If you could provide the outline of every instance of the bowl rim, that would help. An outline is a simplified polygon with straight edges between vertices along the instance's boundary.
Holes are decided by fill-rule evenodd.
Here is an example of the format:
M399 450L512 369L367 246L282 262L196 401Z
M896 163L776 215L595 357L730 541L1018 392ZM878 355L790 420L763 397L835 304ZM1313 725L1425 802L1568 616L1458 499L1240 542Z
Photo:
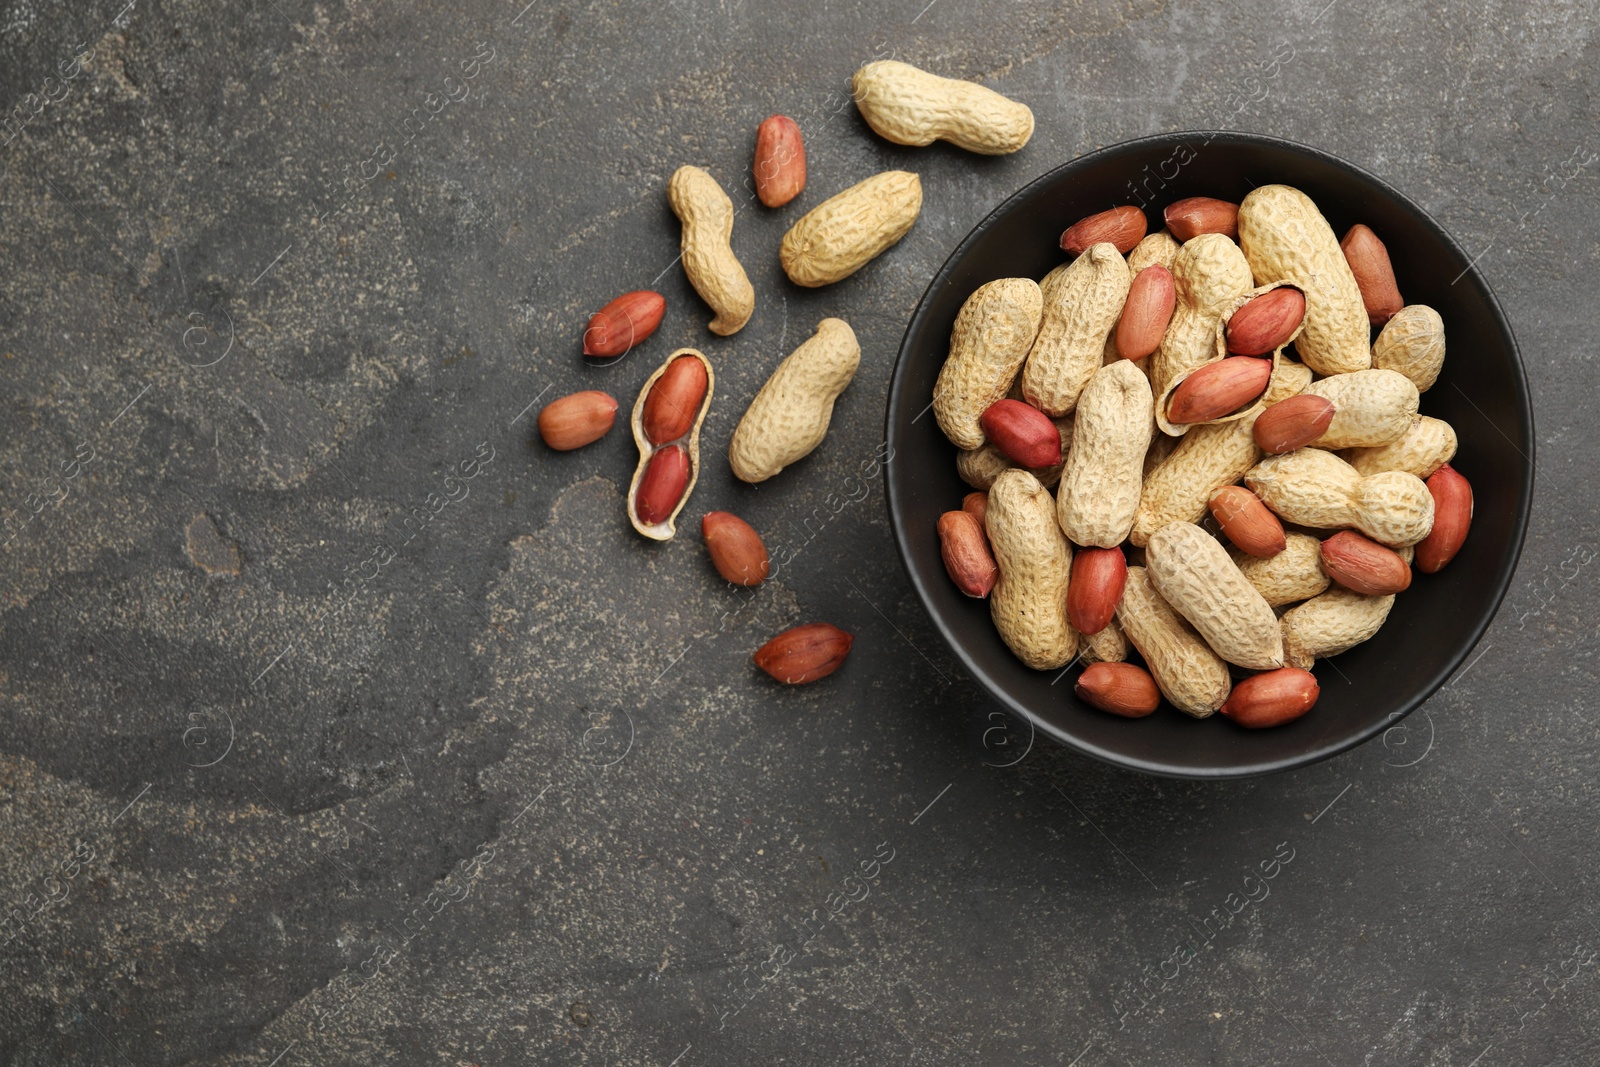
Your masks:
M1204 138L1207 147L1216 142L1288 149L1352 173L1412 212L1435 237L1460 256L1487 298L1490 314L1510 345L1519 412L1528 429L1527 448L1507 438L1524 462L1511 543L1494 578L1491 606L1458 648L1411 699L1385 717L1345 738L1291 757L1265 761L1253 767L1217 769L1182 767L1166 762L1131 757L1086 743L1047 721L997 687L933 609L930 591L911 563L910 533L902 522L892 460L884 464L885 504L899 559L929 619L973 680L1009 713L1029 723L1032 731L1086 756L1114 766L1158 777L1191 780L1222 780L1259 777L1315 764L1366 743L1399 723L1434 696L1445 685L1480 642L1500 610L1521 557L1531 513L1537 437L1531 393L1520 348L1498 298L1467 251L1419 204L1367 169L1313 146L1267 134L1216 130L1180 130L1107 144L1061 163L1021 186L987 213L957 245L934 274L914 308L898 348L885 404L884 441L890 444L893 415L900 405L911 336L918 328L934 293L946 283L973 244L994 224L1039 187L1058 180L1062 172L1108 154L1141 147L1171 146Z

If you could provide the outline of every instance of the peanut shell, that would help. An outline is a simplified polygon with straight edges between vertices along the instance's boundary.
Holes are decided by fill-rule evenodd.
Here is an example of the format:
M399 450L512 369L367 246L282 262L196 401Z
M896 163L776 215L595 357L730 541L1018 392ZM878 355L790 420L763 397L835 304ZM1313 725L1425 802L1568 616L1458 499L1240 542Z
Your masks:
M949 353L934 386L932 409L940 428L959 449L977 449L986 442L978 418L994 402L1005 397L1025 359L1038 331L1043 304L1040 286L1028 278L1002 278L984 284L969 296L958 313L952 330Z
M640 458L631 482L627 499L630 522L638 532L648 538L661 541L670 540L675 534L675 521L695 489L700 469L699 435L715 389L715 376L710 362L704 354L692 348L682 348L671 353L643 384L631 412L630 423ZM698 358L705 366L707 378L706 390L692 425L684 437L675 442L652 443L643 429L643 412L652 388L675 360L682 356ZM689 464L688 480L676 505L668 516L660 523L650 524L643 522L633 506L642 480L652 455L673 443L681 444L688 454Z
M1105 349L1127 296L1131 280L1125 260L1113 245L1104 242L1094 245L1064 268L1052 272L1041 286L1043 310L1038 332L1027 357L1022 376L1023 399L1050 416L1059 416L1074 410L1078 397L1103 362Z
M1249 292L1254 285L1249 265L1238 246L1227 237L1215 233L1199 235L1183 245L1170 268L1173 275L1176 301L1173 316L1158 348L1148 360L1155 394L1162 397L1175 379L1217 358L1217 325L1239 297Z
M731 438L727 453L734 475L749 484L764 481L815 450L827 433L835 400L852 381L860 362L860 347L852 328L841 318L825 318L819 322L816 332L778 365L746 410Z
M682 223L681 251L684 271L695 290L717 314L708 326L712 332L724 336L734 334L747 323L754 310L754 291L746 273L731 249L730 241L734 218L732 201L709 173L698 167L685 165L675 171L668 183L669 204Z
M876 133L895 144L921 147L940 139L977 154L996 155L1013 153L1026 145L1034 129L1034 115L1028 107L974 82L941 77L898 60L880 60L861 66L852 79L853 97L863 118Z
M1231 663L1257 671L1283 666L1282 637L1276 616L1264 598L1245 577L1217 540L1192 523L1172 523L1155 532L1146 546L1146 567L1150 580L1165 600L1191 623L1216 654Z
M1071 548L1056 522L1051 494L1028 472L1016 469L1002 472L990 490L985 526L1000 574L990 596L991 616L1004 643L1028 667L1041 670L1060 668L1071 662L1078 650L1079 636L1072 628L1066 611L1066 594L1070 582Z
M1404 306L1381 330L1372 348L1372 365L1379 368L1395 370L1409 378L1422 393L1436 384L1445 356L1445 342L1443 321L1439 313L1429 306L1417 304Z
M780 246L780 262L788 277L796 284L812 288L832 284L849 276L902 239L920 214L922 195L920 179L914 172L885 171L867 179L822 202L799 219L783 237Z
M1369 321L1358 285L1333 231L1312 200L1299 190L1286 185L1265 185L1252 190L1241 203L1238 218L1239 243L1257 283L1289 282L1302 290L1307 306L1302 332L1294 347L1303 362L1318 374L1333 375L1368 369L1372 364Z
M1210 716L1225 702L1232 686L1227 664L1212 650L1193 627L1157 592L1144 567L1134 566L1130 567L1116 618L1131 645L1140 652L1166 699L1178 709L1198 719Z
M1155 531L1170 522L1198 522L1205 513L1210 496L1218 489L1237 482L1262 456L1252 437L1255 416L1236 421L1200 426L1181 438L1157 437L1178 442L1167 457L1146 472L1130 538L1135 546L1144 546ZM1298 394L1311 382L1311 372L1302 365L1283 358L1275 370L1264 397L1263 407Z
M1148 382L1135 365L1124 360L1099 369L1085 388L1077 406L1071 447L1065 461L1057 502L1057 514L1062 530L1077 545L1110 548L1126 540L1140 501L1143 460L1151 438L1152 399Z
M1381 446L1397 440L1410 429L1417 414L1419 399L1417 388L1407 377L1394 370L1370 369L1331 376L1315 382L1305 390L1309 394L1321 396L1334 404L1335 412L1327 430L1310 444L1315 447L1332 450Z
M1337 455L1317 448L1304 448L1261 460L1245 474L1245 482L1279 516L1297 525L1330 530L1352 527L1390 547L1413 545L1427 535L1432 526L1433 502L1425 484L1416 476L1400 471L1384 472L1365 478Z
M1365 477L1385 471L1404 471L1424 480L1453 458L1458 444L1456 433L1447 421L1419 415L1402 436L1386 445L1349 449L1339 454Z
M1273 556L1264 558L1254 557L1237 550L1230 550L1230 556L1245 577L1272 608L1277 608L1316 596L1329 587L1330 579L1321 567L1320 540L1309 535L1291 532L1286 534L1284 550Z

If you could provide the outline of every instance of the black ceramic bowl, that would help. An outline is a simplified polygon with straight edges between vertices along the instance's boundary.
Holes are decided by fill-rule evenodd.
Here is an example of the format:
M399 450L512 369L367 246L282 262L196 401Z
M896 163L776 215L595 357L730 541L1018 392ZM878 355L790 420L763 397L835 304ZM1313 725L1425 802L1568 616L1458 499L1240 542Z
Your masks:
M1461 665L1487 628L1508 587L1522 545L1532 496L1534 431L1529 393L1516 345L1499 305L1460 247L1413 202L1365 171L1307 146L1263 136L1201 132L1148 137L1089 153L1044 175L1002 203L960 244L931 282L904 336L891 384L885 425L893 459L886 467L887 501L899 550L914 586L939 630L972 675L1010 711L1029 720L1040 733L1089 756L1146 773L1187 778L1256 776L1318 761L1372 738L1421 705ZM976 287L1003 276L1039 278L1065 259L1057 244L1061 230L1080 218L1116 205L1142 203L1154 230L1167 203L1201 194L1238 201L1254 187L1272 182L1293 185L1313 198L1339 235L1358 221L1370 225L1388 246L1404 298L1438 309L1446 326L1447 354L1441 379L1422 397L1422 412L1450 421L1461 441L1453 465L1471 481L1476 499L1472 533L1453 563L1436 575L1418 574L1376 638L1316 667L1322 698L1305 718L1273 730L1246 731L1220 716L1198 721L1165 706L1146 719L1126 720L1089 708L1072 693L1080 666L1061 673L1028 670L1005 647L991 623L988 601L965 598L951 583L942 565L935 521L971 490L955 475L955 452L927 410L957 311Z

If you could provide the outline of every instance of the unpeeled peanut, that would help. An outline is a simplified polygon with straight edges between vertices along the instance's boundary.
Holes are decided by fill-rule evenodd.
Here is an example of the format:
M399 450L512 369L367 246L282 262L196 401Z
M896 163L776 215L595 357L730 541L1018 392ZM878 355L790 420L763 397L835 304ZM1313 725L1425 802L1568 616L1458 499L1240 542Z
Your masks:
M753 660L756 666L780 683L792 685L807 684L832 674L842 665L853 644L853 635L831 624L819 622L797 626L775 636L754 653Z
M1192 626L1157 592L1144 567L1130 567L1116 617L1129 641L1143 656L1163 695L1179 710L1199 719L1210 716L1226 701L1231 685L1227 664L1218 656Z
M1135 364L1120 360L1097 371L1078 400L1071 446L1064 465L1056 512L1062 529L1073 542L1086 547L1114 548L1127 538L1140 502L1143 459L1151 438L1153 403L1149 383Z
M1241 572L1271 606L1275 608L1305 600L1318 595L1328 588L1330 579L1321 567L1320 544L1317 538L1301 533L1287 533L1283 550L1268 558L1253 557L1238 551L1229 553Z
M1342 531L1323 541L1320 548L1323 569L1334 582L1348 589L1368 595L1387 595L1402 592L1411 585L1410 565L1398 553L1353 531Z
M842 319L826 318L820 321L814 334L778 365L746 410L729 442L728 455L733 474L745 482L756 483L766 480L813 451L826 435L835 401L853 379L860 362L860 348L852 328Z
M915 173L888 170L867 179L829 198L802 216L783 237L780 246L780 263L791 281L807 288L831 284L850 276L903 238L919 216L922 199L921 181Z
M1042 317L1022 372L1022 398L1048 415L1059 416L1072 411L1086 385L1102 365L1107 339L1114 329L1129 292L1131 280L1125 260L1110 243L1097 243L1064 268L1058 268L1041 283Z
M863 65L852 78L853 95L862 117L877 134L896 144L921 147L940 139L978 154L995 155L1012 153L1026 145L1034 129L1034 116L1029 108L977 83L937 76L898 60L880 60Z
M986 491L982 492L975 491L965 495L962 500L961 509L974 517L981 530L984 526L987 510L988 499Z
M1304 318L1305 302L1303 294L1293 286L1279 286L1255 296L1231 313L1225 324L1226 347L1230 354L1245 356L1264 356L1281 347L1294 337Z
M770 574L770 560L764 544L758 532L741 518L725 511L711 511L702 518L702 535L712 562L719 575L732 584L747 587L759 586Z
M1445 341L1442 317L1432 308L1424 304L1406 305L1384 325L1372 347L1372 363L1374 367L1398 371L1411 379L1421 393L1427 391L1437 381L1445 356Z
M1316 659L1335 656L1371 638L1381 627L1393 606L1395 595L1369 596L1338 586L1334 586L1287 611L1280 620L1283 636L1286 665L1309 670Z
M1182 244L1167 230L1163 229L1145 236L1126 257L1131 276L1135 276L1152 265L1158 265L1171 272Z
M1334 414L1326 430L1310 444L1326 449L1364 448L1388 444L1402 437L1411 427L1417 415L1419 400L1417 388L1405 375L1387 369L1371 369L1335 375L1315 382L1305 390L1308 394L1324 397L1334 405Z
M1294 346L1303 361L1317 374L1332 375L1367 369L1372 364L1369 321L1357 283L1329 224L1306 194L1287 185L1263 185L1252 190L1241 203L1238 218L1239 245L1258 283L1289 282L1304 293L1306 301L1305 322Z
M1253 557L1268 558L1281 553L1286 548L1286 535L1277 517L1249 490L1241 486L1231 485L1218 490L1210 499L1208 505L1212 514L1231 543L1245 553Z
M1454 429L1446 421L1426 416L1418 416L1402 436L1385 445L1350 449L1340 453L1342 457L1364 476L1391 470L1400 470L1426 479L1455 456L1458 443Z
M995 402L980 417L980 426L989 443L995 445L1006 458L1016 465L1031 469L1055 466L1063 460L1058 431L1048 416L1022 401L1007 398Z
M637 524L654 529L666 523L674 516L685 496L691 473L690 461L687 451L680 445L673 444L657 450L647 460L632 493L633 513Z
M651 290L637 290L622 294L609 302L590 318L582 340L583 355L604 358L620 356L653 334L660 324L665 311L665 298Z
M747 323L754 311L754 291L746 273L731 249L730 241L734 218L732 202L715 180L702 168L685 165L675 171L668 183L669 203L682 224L681 248L684 271L695 290L716 314L708 328L723 337L735 333Z
M802 134L796 122L787 116L774 114L763 121L758 128L752 167L757 196L766 207L775 208L785 205L803 191L807 174L806 158Z
M1198 631L1215 653L1231 663L1251 669L1269 669L1283 665L1283 646L1277 618L1263 597L1244 576L1218 541L1192 523L1173 523L1161 528L1151 537L1146 548L1146 568L1150 579L1161 596Z
M1071 547L1057 523L1051 494L1028 471L1013 469L1001 473L990 490L985 526L1000 575L990 595L991 617L1004 643L1028 667L1041 670L1059 668L1069 663L1078 651L1079 636L1069 622L1066 603L1071 574Z
M1028 278L1002 278L984 284L969 296L958 313L952 330L949 353L934 386L932 409L939 427L959 449L976 449L986 443L979 420L985 409L1006 395L1038 333L1043 304L1040 286Z
M1258 447L1267 454L1279 454L1306 446L1323 434L1331 422L1335 411L1333 404L1325 398L1302 393L1276 402L1264 409L1254 421L1253 436Z
M1425 484L1413 475L1398 471L1384 472L1363 478L1352 466L1330 452L1314 448L1304 448L1293 452L1270 457L1253 466L1245 475L1246 484L1277 514L1293 523L1318 529L1355 528L1389 547L1412 546L1428 534L1433 522L1433 502Z
M1273 370L1271 360L1243 356L1230 356L1201 367L1184 377L1168 396L1164 414L1167 422L1176 425L1211 422L1254 403L1264 392Z
M1130 646L1127 637L1114 617L1107 625L1096 633L1082 635L1081 659L1085 664L1102 663L1122 663L1128 658Z

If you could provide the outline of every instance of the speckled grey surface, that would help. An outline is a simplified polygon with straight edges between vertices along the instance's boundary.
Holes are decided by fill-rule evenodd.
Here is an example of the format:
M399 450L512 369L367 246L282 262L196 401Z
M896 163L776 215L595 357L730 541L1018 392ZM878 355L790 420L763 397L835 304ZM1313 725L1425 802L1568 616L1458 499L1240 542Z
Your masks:
M1594 11L1580 2L1396 5L1363 0L1257 5L1127 1L782 5L682 0L645 6L512 0L390 4L0 1L0 106L15 117L0 153L0 513L14 516L0 559L0 836L0 1061L18 1064L1258 1064L1593 1064L1600 1055L1596 719L1595 279L1600 238ZM1370 168L1423 204L1472 252L1509 313L1535 390L1541 465L1531 535L1515 585L1478 658L1401 731L1315 768L1265 780L1189 785L1130 776L1006 732L932 632L894 557L874 462L891 362L903 325L933 270L983 213L1026 180L1094 146L1197 126L1258 130L1312 143ZM630 532L619 505L635 456L626 432L561 456L531 444L532 406L577 388L605 388L627 402L661 356L680 343L702 346L719 370L688 535L661 547ZM1039 128L1027 150L1003 159L896 147L871 136L845 96L856 65L889 54L991 85L1034 106ZM758 489L736 484L717 454L752 391L824 314L849 319L865 352L826 444L796 469ZM904 243L844 284L813 293L783 283L775 245L799 208L889 165L922 173L926 209ZM681 275L663 183L685 161L707 166L740 202L734 240L759 294L751 326L722 341ZM714 506L738 510L794 559L748 603L712 577L692 518ZM817 617L858 634L850 663L826 683L783 691L752 671L748 653L776 629ZM741 192L754 125L774 110L794 115L808 135L810 185L800 206L769 213ZM614 366L586 366L576 349L584 318L617 291L655 284L670 300L661 334Z

